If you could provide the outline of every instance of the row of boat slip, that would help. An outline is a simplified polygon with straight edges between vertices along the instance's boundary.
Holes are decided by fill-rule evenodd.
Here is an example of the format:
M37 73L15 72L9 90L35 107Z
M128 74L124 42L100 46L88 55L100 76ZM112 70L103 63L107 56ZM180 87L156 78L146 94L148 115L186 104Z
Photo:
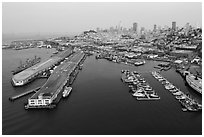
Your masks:
M136 97L137 100L159 100L160 98L157 94L152 88L139 73L135 71L131 72L128 70L122 70L122 78L121 78L123 82L127 83L129 86L130 91L132 92L132 96Z
M177 88L171 83L163 77L158 72L154 71L155 72L152 72L153 77L163 84L165 88L165 89L171 92L175 97L181 104L183 106L182 110L185 111L198 111L202 109L202 105L198 103L198 102L191 98L187 95L183 93L180 89Z

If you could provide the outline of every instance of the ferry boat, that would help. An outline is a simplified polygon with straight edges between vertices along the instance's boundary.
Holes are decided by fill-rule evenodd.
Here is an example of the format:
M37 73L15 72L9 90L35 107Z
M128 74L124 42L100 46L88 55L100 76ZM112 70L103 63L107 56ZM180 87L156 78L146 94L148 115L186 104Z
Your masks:
M41 61L41 58L36 56L35 57L35 58L31 60L32 59L27 59L25 63L22 63L22 61L20 62L20 66L16 68L16 69L12 71L13 76L14 75L32 66L33 66Z
M186 81L190 87L191 87L199 93L202 94L202 79L198 77L195 76L188 71L186 71L184 72L186 80Z
M64 98L68 96L72 89L72 87L69 87L65 86L65 88L63 92L63 96Z

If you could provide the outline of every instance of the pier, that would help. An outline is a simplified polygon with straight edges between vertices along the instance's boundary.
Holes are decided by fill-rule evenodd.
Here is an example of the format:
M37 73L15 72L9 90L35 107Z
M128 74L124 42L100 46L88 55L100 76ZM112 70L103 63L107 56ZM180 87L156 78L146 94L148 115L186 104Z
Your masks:
M152 76L164 85L164 88L174 95L177 100L179 101L183 108L182 107L182 111L198 111L202 110L202 105L200 104L195 100L188 95L183 92L178 88L172 84L159 73L155 71L153 73L152 71Z
M131 92L133 92L132 96L136 97L137 100L160 100L160 98L154 90L137 71L130 72L129 70L122 70L122 75L121 80L126 83L128 83L128 85L130 89Z
M56 105L56 102L60 102L55 100L57 100L60 98L61 94L61 93L66 85L68 85L72 84L79 70L79 65L80 65L83 60L84 62L85 55L83 52L79 51L79 52L74 53L68 58L61 63L53 72L50 76L47 81L41 88L41 89L28 99L28 104L24 107L27 108L52 108L53 105Z
M10 101L13 101L17 99L32 93L36 93L41 87L37 87L37 88L30 90L20 94L10 97L9 98Z
M35 65L17 74L12 77L12 80L13 86L22 86L30 82L35 79L40 75L41 75L45 72L50 70L61 62L67 57L71 55L73 53L71 49L69 49L56 56L52 57L47 60L42 61L42 62Z

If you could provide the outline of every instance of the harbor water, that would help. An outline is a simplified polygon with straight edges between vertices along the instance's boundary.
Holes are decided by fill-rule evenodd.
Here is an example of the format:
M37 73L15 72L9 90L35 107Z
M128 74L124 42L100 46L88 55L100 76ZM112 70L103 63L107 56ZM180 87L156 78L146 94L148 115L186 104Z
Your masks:
M6 135L11 134L34 134L38 135L45 134L74 134L78 135L83 134L101 134L105 135L120 134L155 135L153 134L180 135L202 134L202 112L183 112L180 104L169 91L165 90L162 84L153 77L150 72L157 69L152 68L160 62L152 61L146 61L145 65L137 67L114 63L103 59L97 60L96 61L95 56L88 56L83 64L83 68L79 73L73 84L71 94L65 99L61 100L55 109L47 110L40 110L36 109L32 110L24 110L24 104L31 95L26 96L13 102L9 102L8 98L15 95L43 85L46 81L46 79L37 79L31 83L21 87L13 87L11 84L12 70L16 68L19 64L20 60L24 60L35 55L43 59L47 59L56 50L52 49L44 49L32 48L34 49L16 50L2 50L2 130L2 134ZM140 73L160 97L160 100L150 101L139 101L134 98L129 91L128 85L121 81L121 69L137 70ZM189 87L188 87L183 79L174 69L169 69L171 70L160 72L164 77L182 91L187 93L200 103L202 102L201 96Z

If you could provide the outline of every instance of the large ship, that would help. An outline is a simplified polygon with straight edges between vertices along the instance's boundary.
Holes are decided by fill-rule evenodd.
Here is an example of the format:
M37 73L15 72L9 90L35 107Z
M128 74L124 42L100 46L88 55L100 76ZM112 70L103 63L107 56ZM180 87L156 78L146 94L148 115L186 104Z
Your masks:
M25 63L22 63L22 61L20 62L20 66L16 68L16 69L12 71L13 76L14 75L32 66L40 62L41 60L41 58L36 56L35 55L34 59L27 59Z
M184 71L184 76L185 74L186 81L188 84L188 85L201 94L202 94L202 79L192 74L188 71Z

